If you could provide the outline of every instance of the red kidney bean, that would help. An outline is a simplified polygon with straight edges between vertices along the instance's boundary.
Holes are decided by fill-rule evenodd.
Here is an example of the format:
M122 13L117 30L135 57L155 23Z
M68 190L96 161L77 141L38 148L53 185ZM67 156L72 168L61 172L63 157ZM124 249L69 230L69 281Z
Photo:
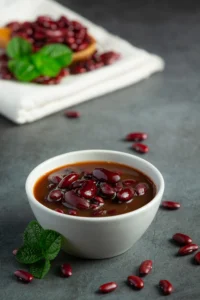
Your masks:
M67 30L65 34L66 37L74 37L75 35L75 33L73 31Z
M66 206L70 208L73 208L82 210L86 210L89 209L90 204L89 204L88 200L87 200L76 195L76 194L73 190L65 193L64 199L62 203L65 207Z
M163 201L162 203L162 207L170 210L175 210L180 208L181 206L179 202L167 201Z
M27 271L22 270L18 270L14 272L14 274L18 279L19 280L25 283L30 283L33 279L33 275L27 272Z
M101 207L97 204L93 203L91 203L90 208L91 210L95 210L94 211L99 209Z
M86 178L87 179L92 179L93 177L92 173L89 171L84 171L82 175L82 177Z
M0 58L1 63L3 61L4 62L8 62L9 59L7 55L6 54L2 54L1 53Z
M3 73L1 74L1 78L5 80L10 80L14 78L12 74L8 72L9 73Z
M39 16L36 21L37 22L43 24L45 22L53 21L51 20L53 19L49 16L44 16L46 15L42 16Z
M63 37L64 36L64 32L66 32L61 29L58 30L47 30L45 31L46 37L51 38L53 38L58 37L56 38L60 37Z
M148 136L147 133L141 132L132 132L134 133L130 133L126 136L126 140L129 141L137 141L135 142L140 141L146 140Z
M75 52L79 51L78 50L78 45L75 43L74 43L70 45L70 48Z
M54 78L54 84L59 84L61 81L63 77L58 75L58 76Z
M120 60L118 59L122 56L120 54L112 51L108 51L110 52L106 52L100 55L100 57L104 64L107 65L113 64L115 61Z
M32 27L32 23L28 21L23 22L21 25L23 28L28 28Z
M132 145L132 149L133 149L137 152L143 154L150 152L149 151L149 147L147 145L139 143L135 143Z
M66 117L71 118L79 118L80 117L80 113L77 111L66 111L65 114Z
M96 195L97 189L95 181L91 180L85 180L85 181L82 186L78 191L78 195L82 197L87 199L91 199Z
M50 79L50 77L46 76L41 76L37 78L33 81L40 84L46 84L46 81L47 83ZM61 179L60 182L62 179L61 177Z
M49 193L49 194L47 198L47 201L52 202L58 202L62 201L63 197L63 195L62 191L61 191L57 189L53 190Z
M104 66L103 62L96 62L95 64L95 68L98 69Z
M111 187L108 183L104 182L103 181L100 185L100 191L103 197L104 196L111 198L114 198L116 195L116 193L113 187Z
M64 28L66 26L64 22L62 20L58 20L57 22L58 28Z
M180 248L178 252L178 254L182 256L190 254L198 250L198 245L196 244L190 244L186 245Z
M52 30L57 30L58 29L58 25L57 22L53 21L47 21L43 23L43 27L48 28Z
M85 49L89 46L89 44L85 42L84 44L84 42L79 45L77 50L80 51L84 50ZM89 70L91 70L91 66L90 68L88 67ZM95 66L94 64L94 68L95 70ZM77 41L76 42L77 44Z
M66 69L62 69L59 74L59 76L60 76L64 77L69 75L69 70Z
M55 184L57 184L64 178L60 175L58 175L50 174L48 177L48 181L49 181Z
M199 264L200 264L200 252L196 253L196 255L194 257L196 263Z
M148 185L145 183L140 183L136 185L135 189L138 195L141 196L145 195L145 194L148 189Z
M65 40L65 42L69 45L70 45L75 43L75 38L73 37L67 37Z
M78 38L77 37L75 41L78 46L80 46L83 42L83 40Z
M45 37L45 33L37 32L36 32L33 37L34 37L35 40L44 40L46 36Z
M44 85L52 85L57 84L57 82L56 78L52 78L43 82Z
M16 257L18 250L18 249L14 249L12 252L14 256L15 255Z
M77 21L71 21L71 25L73 26L73 29L78 31L83 28L82 24Z
M107 213L107 211L105 210L97 210L92 212L92 216L97 217L105 216Z
M58 26L62 28L64 27L68 27L70 24L70 22L67 17L63 16L61 16L59 20L57 22Z
M22 25L24 31L28 36L32 36L33 32L33 30L32 26L30 22L24 22Z
M95 177L99 180L108 182L109 183L117 183L121 179L118 173L117 172L113 172L103 168L95 168L92 173L94 177Z
M95 70L96 66L95 68L95 62L92 60L88 60L86 61L85 62L84 67L88 70L86 71L90 71Z
M62 274L64 277L68 277L72 276L72 268L70 264L65 264L67 263L61 265L61 270Z
M117 193L117 197L120 202L126 202L132 199L134 195L134 193L133 189L127 187L127 188L122 189L121 191Z
M77 181L79 177L79 174L75 173L71 173L73 174L70 174L66 176L61 180L58 186L58 187L62 189L70 188L71 187L73 182Z
M133 186L134 186L139 182L137 180L131 179L126 179L122 181L122 183L123 185L128 187Z
M15 22L11 22L6 25L6 27L10 28L12 31L16 31L20 29L21 25L19 22L13 21Z
M144 287L144 283L142 279L142 278L139 277L134 275L129 275L127 279L129 284L135 288L138 289L142 289Z
M68 214L73 216L77 215L77 211L72 209L68 211Z
M28 38L28 34L25 32L13 32L12 35L12 37L21 37L23 39L27 40Z
M49 38L47 39L45 44L62 43L64 42L64 38L62 37L51 37L53 38Z
M87 32L85 28L82 28L77 32L75 34L76 39L81 39L82 41L85 37L86 33Z
M64 214L64 211L62 209L56 208L55 210L56 212Z
M33 22L32 25L33 30L34 28L34 32L38 32L45 33L45 29L42 25L41 27L41 24L37 22Z
M77 65L71 68L71 74L75 74L73 75L78 74L82 74L87 72L86 68L80 65Z
M103 206L104 205L104 201L102 197L97 196L93 198L92 201L93 203L98 205L99 206Z
M114 188L115 192L119 192L123 189L123 185L122 182L117 182L114 186Z
M100 208L104 205L104 201L103 198L102 198L98 196L94 197L91 201L90 209L95 210L99 209Z
M118 286L116 282L110 282L106 283L102 285L99 287L99 291L102 293L109 293L115 290Z
M72 183L72 189L76 189L82 187L82 186L85 181L86 180L78 180Z
M14 76L13 75L9 70L7 66L8 65L4 66L1 66L0 68L1 74L3 79L14 79Z
M48 186L48 189L51 190L55 188L56 186L56 184L52 183L51 182Z
M192 239L188 236L184 234L180 233L177 233L173 235L172 239L181 245L185 245L190 244L192 243Z
M140 266L139 271L140 276L143 276L149 274L149 273L152 269L153 264L152 260L146 260L142 262Z
M172 293L174 289L171 283L167 280L160 280L159 285L160 289L161 288L164 295L168 295Z

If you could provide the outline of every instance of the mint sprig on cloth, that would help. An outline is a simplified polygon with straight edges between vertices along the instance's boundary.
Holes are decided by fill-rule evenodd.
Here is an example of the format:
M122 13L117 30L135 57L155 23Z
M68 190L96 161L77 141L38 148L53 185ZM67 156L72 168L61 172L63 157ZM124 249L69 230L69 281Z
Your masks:
M54 44L47 45L40 49L37 53L33 53L32 44L20 37L14 37L9 42L6 50L7 54L10 59L8 63L9 69L19 81L28 82L32 81L40 76L56 77L63 68L68 66L72 61L72 55L73 53L70 48L65 45L56 43Z
M19 249L17 253L16 258L18 262L29 265L30 271L34 277L41 279L47 274L51 266L50 261L56 258L56 257L60 251L62 242L62 236L58 233L52 230L45 230L41 227L37 221L31 221L28 225L24 232L24 236L23 240L24 242L23 246Z

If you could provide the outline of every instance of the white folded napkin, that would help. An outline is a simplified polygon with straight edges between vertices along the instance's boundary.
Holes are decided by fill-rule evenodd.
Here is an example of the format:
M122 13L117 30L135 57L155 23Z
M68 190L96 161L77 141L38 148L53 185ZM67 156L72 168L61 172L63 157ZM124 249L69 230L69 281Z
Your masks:
M27 84L12 81L0 80L0 113L16 123L20 124L31 122L70 106L80 103L130 85L150 76L154 72L163 70L164 66L163 60L157 56L135 47L126 41L109 33L101 27L97 26L69 9L62 6L55 2L48 0L18 0L13 4L0 10L0 27L10 21L18 19L22 21L29 20L33 20L39 15L49 15L56 18L64 14L70 18L79 21L89 28L89 32L96 38L100 52L112 50L121 53L122 57L119 61L112 65L85 74L66 77L61 84L54 86L45 86L27 83Z

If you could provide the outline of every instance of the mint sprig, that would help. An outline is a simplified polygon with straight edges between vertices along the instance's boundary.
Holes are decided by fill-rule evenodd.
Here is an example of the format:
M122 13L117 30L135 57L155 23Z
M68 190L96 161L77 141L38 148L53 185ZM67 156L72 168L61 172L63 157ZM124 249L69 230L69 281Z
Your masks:
M30 246L26 245L24 245L19 249L17 253L16 258L18 261L19 262L25 264L31 264L36 262L42 259L43 258L42 249L38 248L34 248Z
M58 254L60 250L62 240L60 234L57 233L57 232L50 230L45 230L42 234L41 239L40 241L44 257L49 260L53 260Z
M54 59L62 66L68 66L72 61L72 55L73 53L70 48L69 48L62 44L51 44L43 47L39 52L42 55L50 57Z
M62 236L58 233L52 230L45 230L41 227L37 221L31 221L28 225L24 232L24 236L23 240L24 242L23 246L19 249L17 253L16 258L18 262L29 265L30 271L34 277L41 279L47 274L50 268L50 261L56 258L56 257L60 251L62 242Z
M29 223L24 232L23 238L24 242L24 244L31 246L29 247L37 248L40 242L41 236L44 231L43 229L38 222L34 220Z
M13 59L8 62L8 66L10 70L15 76L18 80L22 81L27 82L31 81L40 76L40 72L35 68L34 64L30 61L28 57L24 57L26 58L17 59Z
M27 41L26 40L19 37L15 37L11 39L7 46L7 55L11 58L17 58L26 56L32 53L32 45Z
M56 59L46 56L40 54L42 53L38 52L31 56L31 61L36 68L40 73L40 75L44 76L53 77L57 75L60 72L61 68L60 64L56 61Z
M35 263L30 266L30 271L32 275L36 278L40 279L44 277L48 272L50 270L51 264L50 266L50 261L48 260L41 260Z
M56 77L63 68L68 66L72 61L72 57L73 53L70 48L65 45L61 44L51 44L45 46L36 53L33 53L32 46L29 42L24 39L20 37L14 37L9 41L7 48L7 54L10 59L8 63L9 69L19 81L26 82L30 82L39 77L40 76Z

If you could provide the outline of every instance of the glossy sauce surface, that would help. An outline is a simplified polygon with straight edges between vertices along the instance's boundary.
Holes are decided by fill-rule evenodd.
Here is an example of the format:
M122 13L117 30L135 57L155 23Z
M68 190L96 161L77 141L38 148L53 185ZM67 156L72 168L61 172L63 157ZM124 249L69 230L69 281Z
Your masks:
M71 209L75 210L75 215L73 216L94 217L109 216L122 214L133 211L143 206L151 201L154 197L156 193L156 188L154 183L146 175L135 169L121 164L110 162L101 162L96 161L92 162L85 162L64 166L53 170L43 175L36 183L34 187L34 196L40 203L52 210L61 210L66 214L71 214ZM96 196L100 196L104 199L104 204L98 208L94 209L93 199L84 199L88 204L88 209L77 209L77 207L72 207L63 205L63 201L54 202L50 202L47 200L50 192L55 189L62 191L64 200L66 192L72 191L72 186L63 189L59 187L59 183L56 185L51 182L52 175L64 177L72 173L78 174L78 180L84 180L88 182L88 180L93 180L96 186L95 189ZM108 182L104 180L97 179L94 175L98 167L114 172L117 172L115 178L119 183ZM134 196L128 201L119 201L120 192L117 193L116 188L120 184L124 189L128 188L134 191ZM100 186L102 192L102 186L107 184L116 191L114 197L102 195L100 191ZM140 184L145 184L146 188L144 195L139 195L137 191ZM125 186L123 182L128 179L136 181L135 183L127 186ZM76 187L72 192L80 197L80 192ZM120 180L117 179L120 175Z

